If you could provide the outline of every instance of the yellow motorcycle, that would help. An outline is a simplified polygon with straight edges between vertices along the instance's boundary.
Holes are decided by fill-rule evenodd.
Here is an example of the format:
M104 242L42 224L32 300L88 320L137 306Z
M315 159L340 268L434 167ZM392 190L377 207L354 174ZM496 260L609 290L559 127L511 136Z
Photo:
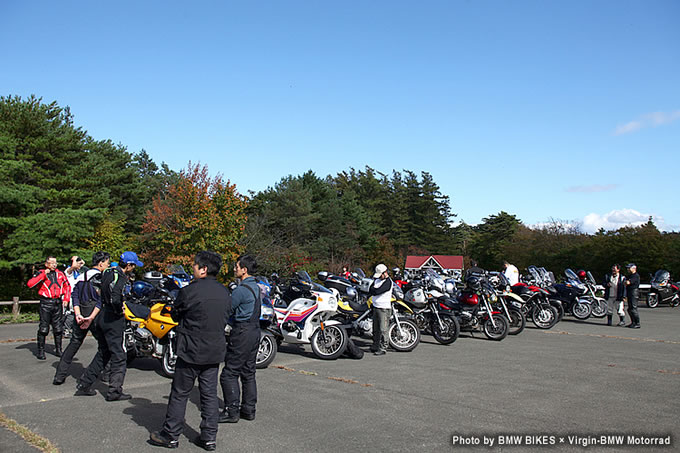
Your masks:
M175 327L179 324L171 318L172 305L168 305L166 301L156 302L151 307L128 301L124 305L124 315L127 321L127 325L124 333L125 345L129 362L138 357L153 357L161 360L161 371L167 378L174 375L177 356L176 347L176 336Z
M403 299L403 292L395 285L392 297L392 312L388 332L388 340L391 347L397 351L406 352L413 350L420 343L420 331L417 325L410 319L400 316L400 312L413 314L411 308L398 299ZM372 318L372 297L369 297L366 303L358 303L358 294L352 294L357 291L353 288L347 288L347 298L338 298L338 306L337 313L333 318L341 321L349 333L354 335L372 338L373 323Z

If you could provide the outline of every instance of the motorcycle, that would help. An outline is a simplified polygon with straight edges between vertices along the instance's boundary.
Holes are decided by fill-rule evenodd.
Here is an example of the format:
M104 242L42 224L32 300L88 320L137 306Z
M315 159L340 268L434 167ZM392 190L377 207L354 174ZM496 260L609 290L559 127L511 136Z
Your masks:
M171 314L175 298L172 294L179 290L175 281L165 276L156 288L147 282L139 281L132 284L129 298L124 303L124 316L126 320L126 327L124 333L124 343L127 354L128 363L139 357L153 357L161 360L161 373L167 377L173 377L177 358L176 347L176 336L175 327L179 324L172 319Z
M267 368L273 361L278 351L278 343L275 336L268 330L271 325L276 322L276 317L273 303L271 299L271 292L272 286L266 277L258 277L256 280L260 289L261 301L261 308L259 321L261 330L259 347L256 359L256 369L262 369Z
M671 277L669 272L665 270L658 270L655 274L650 283L651 285L647 298L647 306L650 308L656 308L660 302L667 302L672 307L677 307L680 303L680 288L671 282Z
M400 315L397 306L409 313L413 313L408 306L401 301L403 294L399 287L395 285L392 290L391 311L388 333L388 342L393 349L400 352L409 352L416 348L420 341L420 331L415 322ZM344 327L353 335L369 338L373 337L372 305L373 300L370 296L365 303L358 302L358 295L353 293L355 289L351 287L347 298L339 300L337 313L334 318L342 323Z
M532 321L538 328L545 329L550 329L564 316L564 310L561 301L549 297L551 293L556 293L556 291L552 286L554 282L549 277L547 271L543 268L538 268L534 266L528 266L529 278L514 285L510 288L513 294L520 296L525 303L522 310L526 317L531 317Z
M446 298L445 289L445 282L433 269L427 269L425 278L422 281L422 287L416 287L409 290L403 298L403 302L411 308L412 313L411 317L415 322L420 330L430 332L437 342L443 344L450 344L456 341L460 332L460 325L458 319L451 313L440 311L439 306L440 299Z
M570 314L580 320L584 320L591 316L593 307L592 302L588 294L588 288L571 269L565 269L565 275L567 279L565 283L551 285L553 290L549 296L551 300L559 300L562 304L566 314Z
M275 284L275 295L278 299L274 304L274 310L276 317L276 323L272 323L266 330L275 336L277 342L285 342L293 344L310 344L313 352L317 357L327 360L336 359L344 353L348 343L348 335L341 323L331 317L337 313L338 301L330 290L313 282L307 272L298 270L291 279L285 291L281 291Z
M501 311L509 321L509 328L508 335L516 335L522 332L526 325L526 317L523 311L524 302L522 298L514 293L510 290L511 286L509 281L503 273L497 272L491 272L489 275L489 281L497 293L497 302L501 307Z
M444 298L440 303L440 307L445 310L449 310L459 318L461 330L466 331L473 331L481 329L488 338L495 341L503 340L508 335L509 327L509 321L501 312L492 309L490 302L495 301L498 297L496 292L489 282L486 274L473 273L465 278L466 288L458 293L455 298Z

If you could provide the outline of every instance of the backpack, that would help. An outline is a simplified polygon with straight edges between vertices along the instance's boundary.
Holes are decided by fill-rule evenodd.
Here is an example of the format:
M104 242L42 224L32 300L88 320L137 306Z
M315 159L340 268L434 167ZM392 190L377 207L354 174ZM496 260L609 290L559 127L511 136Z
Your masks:
M83 280L78 281L74 289L77 293L81 316L88 317L93 313L95 307L100 300L101 294L101 271L88 278L88 271L83 275Z

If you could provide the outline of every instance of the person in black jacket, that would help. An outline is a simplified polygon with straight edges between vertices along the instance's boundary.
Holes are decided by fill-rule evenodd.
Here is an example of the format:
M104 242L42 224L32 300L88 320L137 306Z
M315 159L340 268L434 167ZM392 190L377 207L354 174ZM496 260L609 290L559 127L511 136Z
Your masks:
M631 319L631 324L627 326L630 328L640 328L640 319L637 306L638 300L638 291L640 283L640 278L635 264L631 263L627 265L627 267L630 274L625 282L628 305L628 312Z
M201 433L196 443L206 450L213 451L216 447L216 437L218 429L219 403L217 393L218 370L226 352L225 329L227 317L231 307L231 296L229 291L215 279L222 265L222 258L216 252L202 251L195 256L193 268L194 281L180 291L171 313L172 318L180 323L177 328L177 360L165 419L162 430L151 433L149 442L154 445L172 448L178 447L178 439L184 428L184 418L188 399L196 380L198 380L202 421L200 425Z
M238 258L234 267L235 275L241 282L233 291L229 322L231 326L225 357L225 364L220 377L220 381L223 393L225 407L219 418L219 423L235 423L242 419L250 421L254 420L257 400L256 369L256 362L260 339L260 330L259 321L261 309L260 290L256 280L253 276L257 269L257 263L254 257L247 255L243 255ZM242 392L239 386L239 379L241 384Z
M109 389L105 399L109 401L130 400L132 395L124 393L122 388L126 372L127 360L127 354L124 348L124 332L126 325L123 308L124 300L123 292L128 281L128 274L132 273L136 267L144 266L134 252L126 251L121 256L117 267L108 269L102 273L101 292L102 310L96 318L91 332L98 342L98 350L92 361L79 380L75 396L92 396L97 394L91 387L106 366L110 363Z
M611 274L606 274L604 280L604 297L607 301L607 325L611 327L613 319L613 312L616 311L620 319L618 326L622 326L625 325L625 314L623 306L623 301L625 293L625 277L620 273L620 264L614 264L611 270Z

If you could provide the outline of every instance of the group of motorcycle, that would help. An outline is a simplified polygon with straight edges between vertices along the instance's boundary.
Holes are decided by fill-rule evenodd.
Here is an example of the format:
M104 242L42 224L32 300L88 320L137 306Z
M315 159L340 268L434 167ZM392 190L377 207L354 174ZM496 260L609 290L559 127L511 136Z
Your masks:
M590 272L566 269L564 283L557 283L552 273L541 267L529 266L527 278L512 286L502 273L481 271L468 272L462 282L442 277L431 268L414 278L396 278L392 293L392 305L388 334L389 345L395 350L405 352L415 349L421 340L421 332L432 335L440 344L450 344L456 341L461 331L473 332L480 331L489 339L497 341L522 332L529 318L538 329L550 329L567 314L581 320L591 317L606 317L607 303L599 294L603 287L598 285ZM275 273L270 279L258 277L262 305L260 321L261 337L256 366L263 369L271 364L281 344L309 345L317 358L331 360L346 354L359 359L363 354L350 337L372 338L372 301L370 290L373 281L359 268L344 277L320 271L316 276L322 284L315 283L306 271L298 271L284 284ZM166 274L147 272L142 280L131 285L124 312L128 323L125 333L125 343L129 361L139 357L153 357L160 359L162 374L171 377L174 373L176 358L175 322L170 314L179 289L188 284L192 278L179 266ZM667 271L659 271L654 277L648 303L652 307L665 300L675 307L680 303L679 288L671 283Z

